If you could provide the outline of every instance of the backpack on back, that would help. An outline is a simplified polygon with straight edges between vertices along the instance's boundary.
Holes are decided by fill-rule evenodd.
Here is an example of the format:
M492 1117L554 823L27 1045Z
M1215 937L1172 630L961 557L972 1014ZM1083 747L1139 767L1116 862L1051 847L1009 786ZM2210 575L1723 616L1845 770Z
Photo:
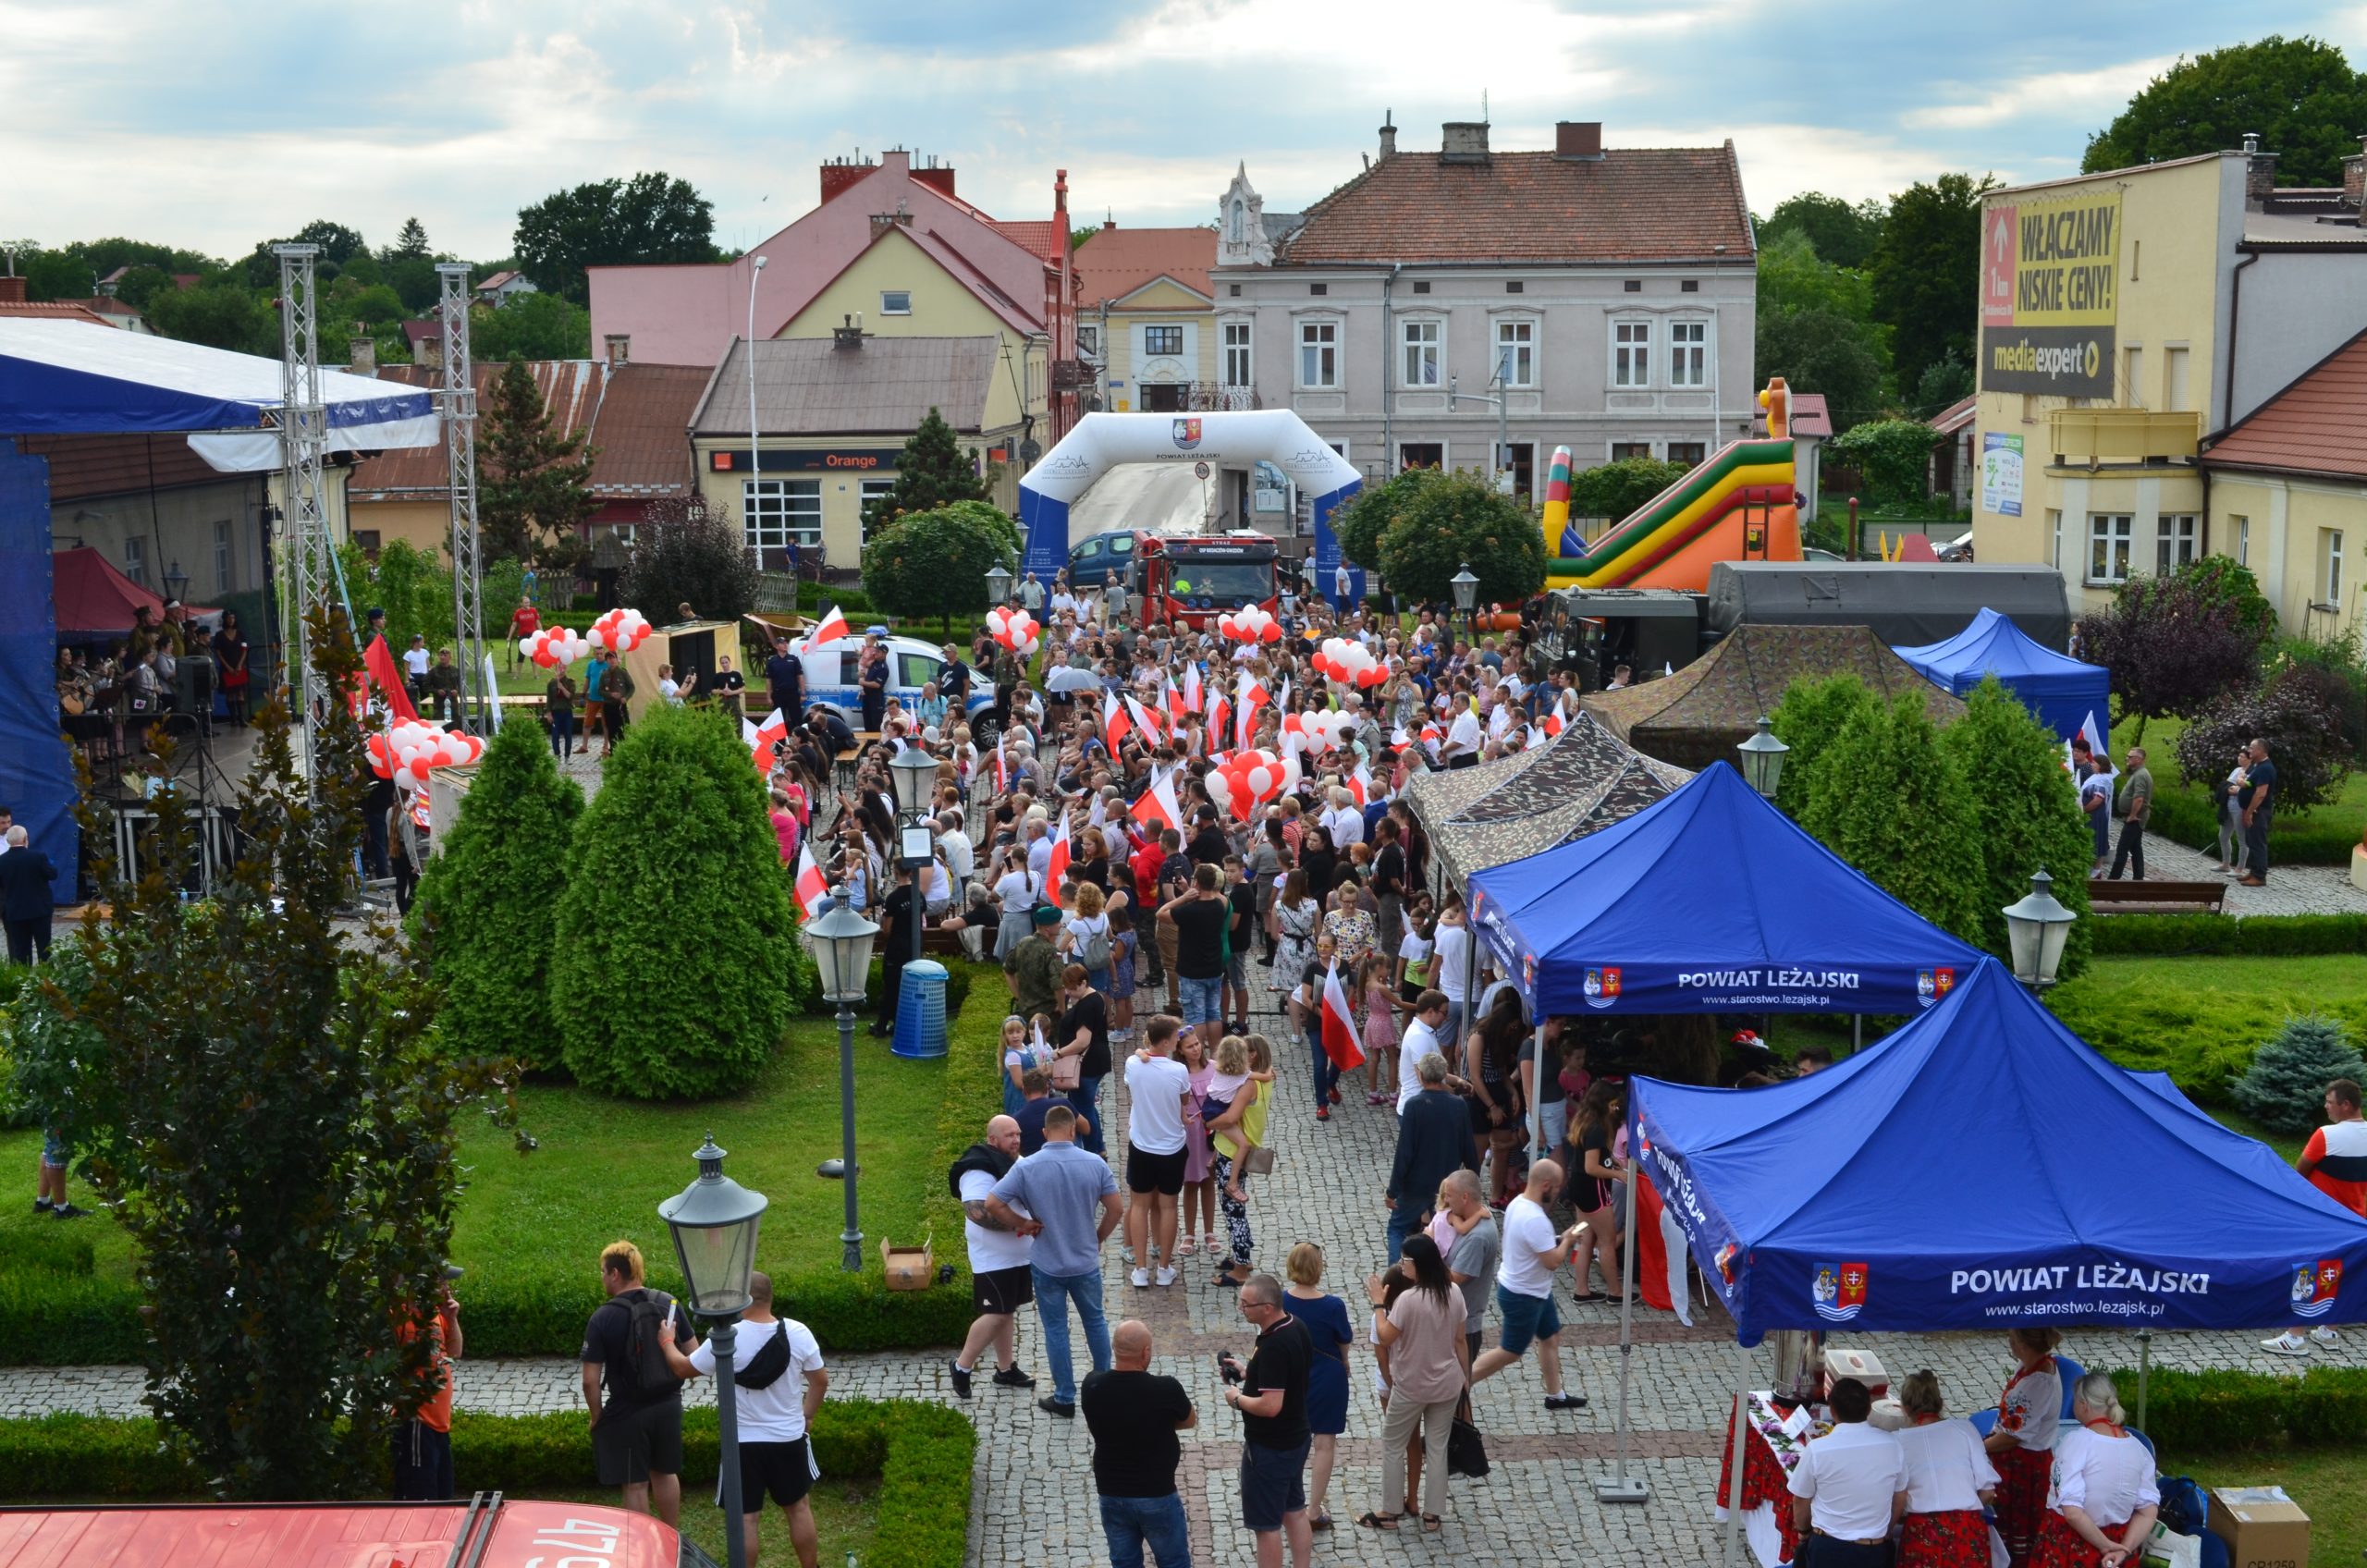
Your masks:
M1105 916L1098 931L1088 931L1080 944L1078 962L1088 971L1105 970L1110 966L1112 955L1109 925Z
M663 1393L679 1388L681 1381L665 1357L661 1330L675 1305L661 1292L644 1287L628 1293L624 1303L628 1315L626 1341L628 1357L635 1371L635 1390L643 1394Z

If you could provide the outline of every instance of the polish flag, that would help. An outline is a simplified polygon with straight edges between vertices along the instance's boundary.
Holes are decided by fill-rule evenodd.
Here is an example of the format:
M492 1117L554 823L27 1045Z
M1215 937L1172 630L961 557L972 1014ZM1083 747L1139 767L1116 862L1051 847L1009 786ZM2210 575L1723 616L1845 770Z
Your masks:
M1113 756L1125 737L1134 728L1114 690L1106 690L1102 712L1104 742Z
M1254 733L1257 709L1269 701L1269 695L1260 683L1246 670L1240 677L1235 721L1234 751L1246 749Z
M828 893L826 881L815 859L809 843L801 847L793 889L793 895L798 905L802 920L809 922L815 918L817 908Z
M1009 794L1010 766L1002 735L999 729L997 736L996 765L996 791L999 796Z
M1056 897L1063 875L1071 861L1071 836L1067 815L1063 813L1051 843L1043 886L1048 897Z
M375 687L383 696L389 712L389 722L417 722L417 713L407 692L395 657L382 634L373 638L364 654L367 684ZM358 717L364 711L365 705L362 681L358 681L353 708Z
M1558 706L1548 711L1543 722L1543 732L1549 737L1558 737L1564 732L1564 721L1561 711Z
M1230 704L1220 686L1208 694L1206 730L1212 745L1220 745L1228 733L1228 723L1230 717Z
M1171 677L1162 674L1162 698L1168 717L1172 724L1180 724L1187 710L1184 697Z
M1354 1023L1347 997L1341 982L1336 957L1326 974L1320 1007L1320 1042L1327 1056L1339 1071L1348 1071L1364 1064L1367 1059Z
M851 634L849 625L835 604L825 614L804 640L804 648L812 649L847 637Z
M1153 711L1145 709L1135 698L1129 694L1125 699L1125 706L1136 727L1142 729L1149 741L1155 743L1162 738L1162 724Z
M1199 668L1196 664L1187 664L1183 691L1183 702L1188 710L1196 713L1203 711L1203 691Z
M1346 780L1346 786L1351 791L1360 808L1370 804L1372 780L1367 765L1360 761L1355 770Z
M1163 828L1172 828L1181 833L1184 827L1179 802L1172 788L1170 772L1161 772L1154 777L1151 786L1131 808L1130 815L1146 829L1154 832Z

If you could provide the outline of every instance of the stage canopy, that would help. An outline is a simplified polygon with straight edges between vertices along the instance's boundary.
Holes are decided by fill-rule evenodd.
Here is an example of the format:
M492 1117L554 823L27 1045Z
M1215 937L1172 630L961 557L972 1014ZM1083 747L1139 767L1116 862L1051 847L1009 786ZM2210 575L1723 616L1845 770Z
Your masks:
M2312 1186L2265 1145L2228 1131L2155 1081L2118 1068L2073 1035L1993 961L1984 960L1944 1002L1873 1047L1810 1077L1748 1091L1703 1089L1639 1078L1632 1094L1630 1139L1708 1278L1716 1282L1747 1345L1773 1329L1929 1331L1995 1329L2015 1322L2085 1323L2154 1329L2263 1329L2367 1319L2367 1223ZM2240 1216L2235 1225L2198 1225L2201 1215Z
M1472 915L1503 971L1522 988L1535 1016L1561 1013L1816 1012L1910 1014L1937 1001L1981 960L1979 950L1916 914L1808 836L1721 762L1635 815L1560 847L1479 873L1469 879Z
M1935 684L1960 696L1977 687L1985 675L1993 674L2062 739L2080 734L2083 721L2092 718L2099 731L2110 728L2108 671L2051 650L2024 633L2010 618L1985 606L1961 633L1936 643L1895 647L1894 653Z
M54 588L58 642L70 644L104 643L127 636L134 624L134 609L144 604L160 623L164 602L158 595L130 581L97 549L86 546L53 551ZM219 611L185 606L190 619L210 624Z
M282 368L278 361L84 323L0 317L0 430L30 434L190 433L191 445L218 470L245 472L281 466L274 421L283 402ZM430 446L441 439L433 397L427 390L325 369L320 374L331 450L353 450Z

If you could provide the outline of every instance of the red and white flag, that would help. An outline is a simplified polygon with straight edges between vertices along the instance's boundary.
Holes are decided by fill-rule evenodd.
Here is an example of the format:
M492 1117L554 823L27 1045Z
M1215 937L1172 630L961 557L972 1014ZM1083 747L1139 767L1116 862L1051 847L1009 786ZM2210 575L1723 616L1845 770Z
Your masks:
M1104 742L1113 757L1125 736L1134 728L1114 690L1106 690L1102 712Z
M1183 689L1183 701L1186 710L1196 713L1203 711L1203 690L1199 668L1196 663L1187 664Z
M815 918L817 908L828 893L826 881L814 857L810 844L801 846L793 888L793 895L798 905L802 920L809 922Z
M1180 724L1187 710L1184 697L1171 677L1162 672L1162 691L1161 695L1168 717L1171 724Z
M1144 708L1140 703L1130 694L1125 699L1125 705L1135 726L1143 730L1147 739L1155 743L1162 738L1163 729L1160 719L1154 711Z
M1326 974L1320 1010L1320 1038L1323 1050L1337 1069L1343 1072L1363 1065L1367 1059L1354 1023L1348 999L1340 979L1336 957Z
M834 605L828 608L805 639L804 647L812 649L851 635L849 625L837 606Z
M1257 709L1269 701L1269 694L1253 675L1245 670L1241 675L1238 686L1238 698L1234 727L1234 751L1247 749L1254 732Z
M1057 892L1071 859L1071 834L1067 816L1064 812L1061 817L1050 847L1043 886L1047 897L1057 898Z
M1162 828L1172 828L1181 833L1184 827L1179 802L1171 785L1170 771L1155 775L1151 785L1130 810L1130 815L1147 829L1155 832Z
M1010 766L1002 733L999 730L997 736L996 763L996 791L999 796L1009 794L1010 783Z
M1346 786L1351 791L1359 808L1368 805L1371 800L1372 780L1367 766L1360 761L1355 771L1347 779Z
M1543 732L1549 737L1557 737L1563 733L1564 727L1564 722L1560 707L1557 705L1548 710L1543 722Z
M352 708L358 717L366 711L368 700L363 685L374 686L386 703L389 715L388 725L397 722L417 722L417 714L406 690L394 655L382 634L373 638L364 652L365 680L358 680L352 696Z
M1211 746L1221 746L1229 732L1230 704L1220 686L1208 694L1206 732Z

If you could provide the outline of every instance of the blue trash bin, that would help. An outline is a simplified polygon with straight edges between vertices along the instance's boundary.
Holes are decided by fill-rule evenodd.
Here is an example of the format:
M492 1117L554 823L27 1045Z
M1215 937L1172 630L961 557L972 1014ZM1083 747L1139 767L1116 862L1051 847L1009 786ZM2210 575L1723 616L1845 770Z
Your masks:
M940 1058L947 1054L946 1001L947 970L941 963L927 960L909 961L903 967L891 1047L892 1055L915 1060Z

